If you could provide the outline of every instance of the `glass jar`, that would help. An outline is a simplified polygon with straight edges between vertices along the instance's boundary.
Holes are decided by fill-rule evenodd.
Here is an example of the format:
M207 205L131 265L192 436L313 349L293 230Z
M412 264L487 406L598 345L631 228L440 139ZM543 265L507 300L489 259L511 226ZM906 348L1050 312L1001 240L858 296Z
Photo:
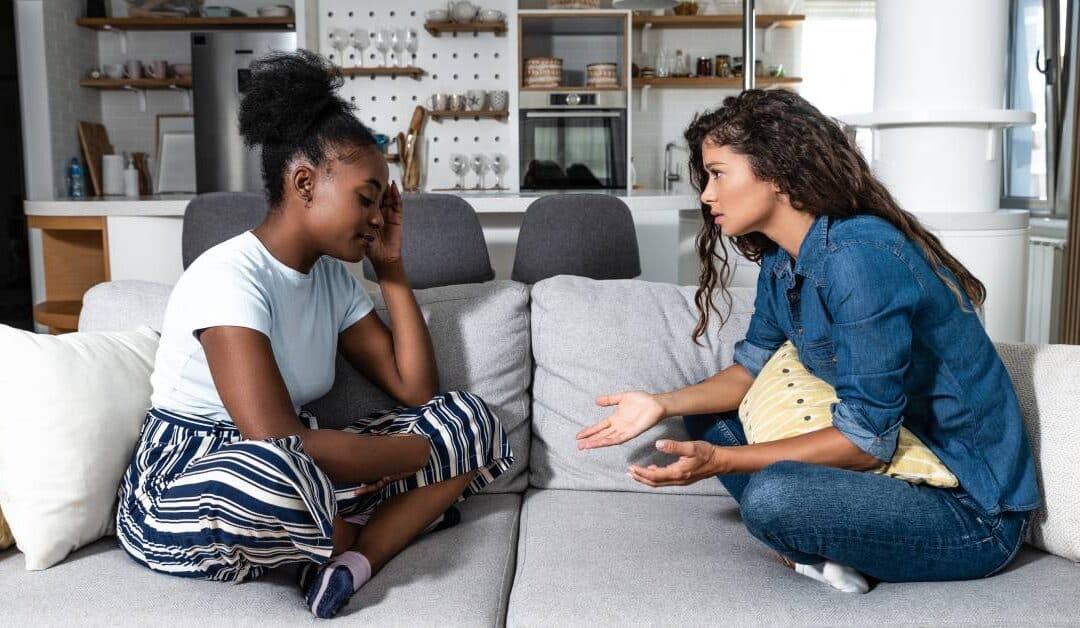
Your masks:
M714 70L716 77L728 77L732 76L731 59L730 55L715 55Z
M712 63L710 58L706 56L698 57L696 67L696 73L698 77L707 77L712 76Z

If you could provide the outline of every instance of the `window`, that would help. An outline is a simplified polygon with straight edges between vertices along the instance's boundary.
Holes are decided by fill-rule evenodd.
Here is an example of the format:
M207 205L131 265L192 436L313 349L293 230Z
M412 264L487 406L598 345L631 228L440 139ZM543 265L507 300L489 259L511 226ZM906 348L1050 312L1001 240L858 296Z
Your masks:
M1011 109L1035 112L1035 125L1007 129L1005 133L1005 151L1003 157L1002 207L1028 208L1034 213L1064 215L1065 209L1050 200L1056 195L1054 182L1057 169L1062 128L1062 70L1065 66L1067 0L1011 0L1009 58L1006 106Z

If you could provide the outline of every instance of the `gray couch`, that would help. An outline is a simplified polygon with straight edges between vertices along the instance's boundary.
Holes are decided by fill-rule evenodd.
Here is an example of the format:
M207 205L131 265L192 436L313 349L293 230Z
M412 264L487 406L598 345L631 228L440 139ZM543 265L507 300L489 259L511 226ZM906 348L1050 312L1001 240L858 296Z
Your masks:
M660 462L651 442L658 437L686 438L680 420L667 421L638 442L584 453L576 451L573 433L608 413L593 403L596 394L626 389L665 390L696 382L731 363L734 344L746 330L753 294L738 290L722 330L716 320L700 347L688 338L695 320L692 289L633 280L601 281L559 276L533 286L502 281L417 291L432 334L445 389L470 389L489 402L508 430L517 459L511 472L462 504L462 524L418 539L359 592L337 620L339 624L422 626L510 626L783 624L868 625L872 624L1059 625L1080 623L1080 565L1028 546L1006 572L986 580L951 583L880 584L867 595L840 594L786 569L742 527L736 504L713 479L688 487L651 490L623 475L629 462ZM3 625L271 625L316 622L305 607L288 569L240 586L187 580L149 572L126 557L111 537L75 552L60 564L42 572L26 572L19 552L0 553L0 615ZM159 327L169 288L132 282L102 284L86 295L82 330L125 329L144 322ZM344 424L350 418L392 403L342 362L333 391L312 406L323 424ZM1002 351L1025 401L1025 412L1037 419L1039 395L1050 395L1033 384L1050 365L1032 358L1044 348L1009 345ZM1076 365L1080 347L1061 348ZM1080 396L1065 405L1080 407Z

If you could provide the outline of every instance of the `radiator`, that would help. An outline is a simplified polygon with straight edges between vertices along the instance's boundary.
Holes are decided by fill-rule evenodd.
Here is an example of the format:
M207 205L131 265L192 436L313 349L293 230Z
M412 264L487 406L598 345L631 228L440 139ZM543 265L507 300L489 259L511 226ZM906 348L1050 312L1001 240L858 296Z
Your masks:
M1064 255L1065 241L1061 239L1032 236L1030 240L1029 255L1029 272L1025 336L1025 342L1042 344L1058 342L1060 321L1062 277L1064 270Z

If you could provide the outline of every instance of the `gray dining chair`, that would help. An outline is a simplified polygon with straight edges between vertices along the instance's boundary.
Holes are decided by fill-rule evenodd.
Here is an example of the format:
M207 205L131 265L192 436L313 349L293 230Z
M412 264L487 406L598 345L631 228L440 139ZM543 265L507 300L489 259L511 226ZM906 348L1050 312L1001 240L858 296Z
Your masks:
M402 259L411 288L418 289L457 284L478 283L494 279L495 274L491 264L483 231L475 211L468 202L457 196L446 194L416 193L403 195L403 228ZM376 281L376 275L370 261L365 259L363 265L364 276L369 280Z
M638 243L632 215L626 204L618 197L601 194L556 194L540 197L528 206L518 237L512 273L512 280L531 284L556 275L567 274L599 279L625 279L638 277L641 273Z
M212 192L198 195L190 201L185 210L182 229L182 265L185 270L201 254L216 245L260 225L268 212L268 204L263 194L246 192Z

